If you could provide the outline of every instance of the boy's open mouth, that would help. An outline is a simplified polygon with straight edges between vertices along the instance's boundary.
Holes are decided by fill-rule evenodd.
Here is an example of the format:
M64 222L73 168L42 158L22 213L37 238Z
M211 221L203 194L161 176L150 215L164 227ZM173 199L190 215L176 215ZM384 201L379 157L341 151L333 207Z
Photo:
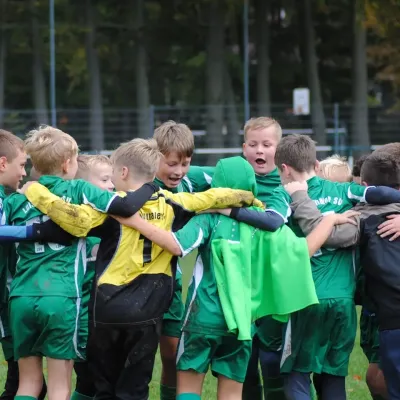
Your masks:
M174 178L170 177L169 180L175 183L177 183L182 179L180 178Z
M257 158L255 161L257 165L265 165L266 163L266 161L265 160L261 158Z

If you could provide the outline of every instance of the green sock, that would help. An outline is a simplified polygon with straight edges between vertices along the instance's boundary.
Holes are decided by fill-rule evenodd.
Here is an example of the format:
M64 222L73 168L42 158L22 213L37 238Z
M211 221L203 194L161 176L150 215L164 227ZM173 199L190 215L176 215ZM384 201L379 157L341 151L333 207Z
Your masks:
M193 393L184 393L176 396L176 400L201 400L201 399L200 395Z
M16 400L37 400L37 398L32 396L24 396L18 395L13 398Z
M74 391L71 396L70 400L90 400L94 398L89 396L88 396L78 393L80 392Z
M286 400L286 399L283 386L284 386L284 379L281 377L277 378L269 378L264 381L264 399L267 400Z
M161 384L160 385L160 400L175 400L176 398L176 387L172 387Z

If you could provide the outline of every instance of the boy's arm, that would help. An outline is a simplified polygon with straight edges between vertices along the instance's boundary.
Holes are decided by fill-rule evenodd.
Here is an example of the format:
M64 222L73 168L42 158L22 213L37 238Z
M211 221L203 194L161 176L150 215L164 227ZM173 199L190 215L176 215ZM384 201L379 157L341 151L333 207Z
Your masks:
M296 190L292 185L291 187L294 192L291 192L289 185L285 185L288 189L292 199L291 207L294 214L293 215L297 221L302 232L307 235L322 221L324 217L317 207L314 201L310 199L306 190ZM358 243L360 234L360 217L355 214L352 223L347 223L342 225L338 225L333 228L327 240L322 244L326 247L336 248L343 247L349 247ZM349 214L345 214L345 216L350 219Z
M136 214L128 219L116 218L120 223L130 227L138 231L152 242L176 256L185 256L203 244L208 238L211 231L210 224L211 216L205 214L196 216L189 221L182 229L175 233L167 231L152 224L141 218L139 214Z
M230 207L235 207L248 206L253 204L258 206L262 205L259 201L255 199L253 193L248 191L223 188L214 188L201 193L176 193L174 194L166 191L162 191L164 196L171 201L181 206L186 210L192 212L198 212L210 209L220 209Z
M381 186L372 186L366 187L353 182L349 184L347 182L348 187L347 192L347 197L355 203L362 202L366 202L370 204L379 205L383 205L395 203L400 203L400 191L389 187Z
M324 244L330 235L332 230L336 225L344 223L345 225L347 222L347 218L340 214L330 214L323 217L320 223L308 234L306 238L310 257L316 253Z
M210 189L214 173L215 167L211 167L191 166L185 178L183 179L187 180L189 185L191 189L190 192L203 192Z

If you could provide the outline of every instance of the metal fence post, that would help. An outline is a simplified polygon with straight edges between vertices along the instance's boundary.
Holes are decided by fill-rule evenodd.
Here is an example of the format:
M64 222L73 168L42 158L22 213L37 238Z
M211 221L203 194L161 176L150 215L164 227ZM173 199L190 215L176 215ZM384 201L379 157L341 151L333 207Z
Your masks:
M340 125L339 116L339 105L338 103L334 103L334 131L335 129L334 138L334 150L335 154L339 154L340 148L339 150L340 142L339 129Z
M155 120L154 122L155 114L155 109L154 105L150 105L149 108L149 136L150 138L153 137L155 125Z

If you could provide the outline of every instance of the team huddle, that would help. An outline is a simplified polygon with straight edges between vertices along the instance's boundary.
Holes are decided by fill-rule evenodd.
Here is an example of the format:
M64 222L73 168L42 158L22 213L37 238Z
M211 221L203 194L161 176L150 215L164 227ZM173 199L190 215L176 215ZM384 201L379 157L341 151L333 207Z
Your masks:
M346 161L334 155L318 163L315 144L308 136L292 135L283 137L279 123L270 117L251 118L244 126L243 156L220 159L215 167L190 166L195 142L188 126L170 120L157 128L152 139L134 139L119 146L110 157L99 155L80 155L78 145L70 135L54 127L42 126L30 132L24 141L9 132L0 129L0 250L1 342L9 370L2 399L75 399L148 399L156 353L159 348L162 364L160 399L200 400L204 379L209 368L218 380L218 400L267 400L346 399L345 379L357 332L356 304L362 306L360 321L361 345L369 362L366 380L373 399L400 399L400 273L395 269L399 266L400 206L400 143L391 143L358 160L352 171ZM198 250L185 302L182 297L182 275L178 259ZM29 182L19 189L28 155L32 163ZM73 369L77 375L75 391L70 387ZM47 359L48 377L43 376L43 357ZM5 188L16 192L6 197Z

